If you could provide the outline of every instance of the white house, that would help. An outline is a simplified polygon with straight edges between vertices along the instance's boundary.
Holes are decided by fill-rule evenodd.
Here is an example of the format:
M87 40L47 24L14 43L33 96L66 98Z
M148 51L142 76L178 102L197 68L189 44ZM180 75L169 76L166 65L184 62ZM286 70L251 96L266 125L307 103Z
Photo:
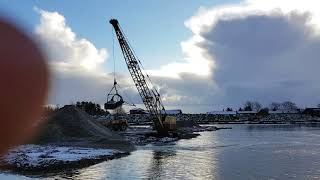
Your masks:
M171 110L165 110L166 114L171 115L173 115L182 114L182 110L180 109L175 109ZM164 113L164 111L161 112Z
M212 112L207 112L207 114L218 115L236 115L236 111L210 111Z
M296 114L301 112L297 109L292 109L294 110L283 110L269 111L269 114Z
M237 111L237 114L257 114L257 111Z

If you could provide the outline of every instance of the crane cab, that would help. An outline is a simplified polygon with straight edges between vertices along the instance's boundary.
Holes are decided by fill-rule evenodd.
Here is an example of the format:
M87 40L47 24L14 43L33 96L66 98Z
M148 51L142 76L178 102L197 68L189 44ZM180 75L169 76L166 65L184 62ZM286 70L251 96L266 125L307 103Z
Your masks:
M163 124L166 130L167 129L169 131L175 131L177 129L176 126L176 117L172 116L166 116L165 120L164 120Z

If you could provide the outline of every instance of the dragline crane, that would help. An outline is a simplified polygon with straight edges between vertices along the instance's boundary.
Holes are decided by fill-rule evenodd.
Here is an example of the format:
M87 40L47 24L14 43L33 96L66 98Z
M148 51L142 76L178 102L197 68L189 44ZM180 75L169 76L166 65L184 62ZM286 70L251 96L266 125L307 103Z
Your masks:
M138 91L146 108L152 116L155 128L158 134L163 136L167 136L171 126L166 125L168 121L166 121L167 115L159 94L156 89L149 88L147 81L149 77L147 74L145 76L139 65L139 63L141 64L140 60L135 56L134 51L130 47L129 43L121 29L119 23L116 19L112 19L109 21L112 25L114 29L125 60L129 71L131 76ZM175 119L174 122L175 124Z

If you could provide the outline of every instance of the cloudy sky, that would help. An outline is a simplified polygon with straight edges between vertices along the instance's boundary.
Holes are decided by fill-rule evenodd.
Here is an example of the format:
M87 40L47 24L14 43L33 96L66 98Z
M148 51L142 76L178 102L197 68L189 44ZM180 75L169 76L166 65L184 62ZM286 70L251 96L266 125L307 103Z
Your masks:
M246 100L258 101L265 105L275 101L279 102L288 100L296 102L300 107L314 106L320 102L320 60L317 55L320 51L320 19L319 2L312 0L295 1L285 0L248 0L244 1L202 0L187 1L182 0L146 1L117 1L113 2L91 1L69 1L59 2L30 1L26 2L6 0L1 0L0 5L0 15L7 17L15 21L30 34L35 37L47 55L52 74L51 82L51 93L48 103L61 105L75 102L81 100L91 100L102 104L105 100L107 91L111 88L112 82L113 61L116 61L117 77L122 92L135 103L141 103L126 67L116 40L114 58L112 54L112 30L108 20L113 17L118 19L130 42L151 78L159 89L165 105L171 108L181 108L186 112L205 112L211 110L218 110L228 106L236 108L244 104Z

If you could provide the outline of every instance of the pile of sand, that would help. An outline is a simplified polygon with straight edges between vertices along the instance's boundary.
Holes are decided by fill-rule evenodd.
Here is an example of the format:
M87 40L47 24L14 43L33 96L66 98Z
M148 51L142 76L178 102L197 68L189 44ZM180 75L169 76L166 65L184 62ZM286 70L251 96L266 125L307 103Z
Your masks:
M50 116L37 137L36 143L41 144L46 144L50 143L62 145L69 145L91 147L101 147L112 148L129 151L134 149L133 145L123 139L122 137L103 126L91 118L87 113L76 107L71 105L67 105L60 109L56 112Z

